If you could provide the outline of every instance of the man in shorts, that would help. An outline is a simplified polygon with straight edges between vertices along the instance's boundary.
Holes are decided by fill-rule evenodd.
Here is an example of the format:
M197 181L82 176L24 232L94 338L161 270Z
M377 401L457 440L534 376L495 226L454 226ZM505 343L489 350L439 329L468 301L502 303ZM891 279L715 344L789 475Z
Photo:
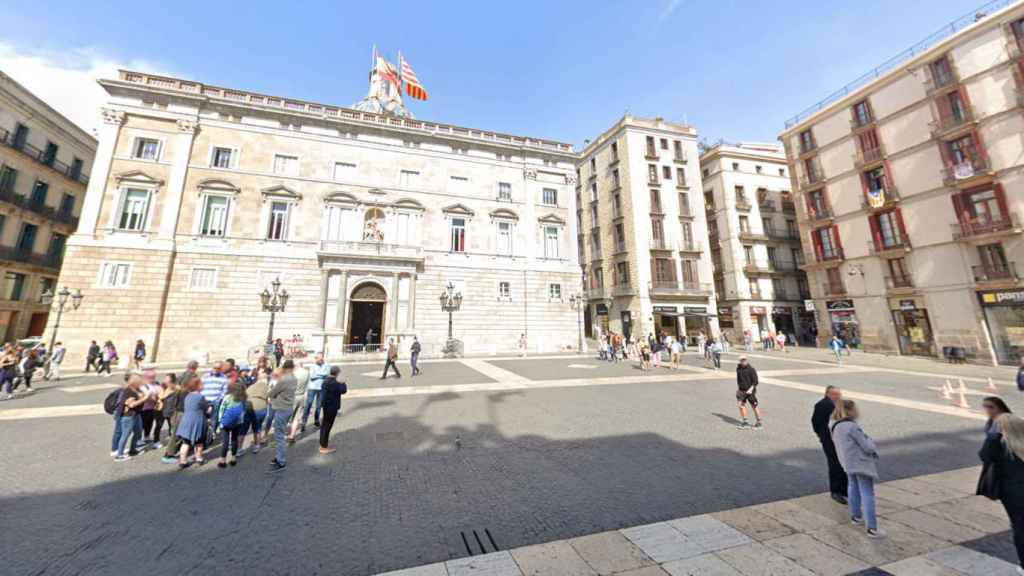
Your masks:
M742 421L738 427L743 431L751 428L748 419L746 406L749 404L756 418L756 422L752 428L756 430L763 429L762 416L756 394L758 382L758 376L756 370L748 362L746 356L741 356L736 370L737 378L737 388L736 396L740 416Z

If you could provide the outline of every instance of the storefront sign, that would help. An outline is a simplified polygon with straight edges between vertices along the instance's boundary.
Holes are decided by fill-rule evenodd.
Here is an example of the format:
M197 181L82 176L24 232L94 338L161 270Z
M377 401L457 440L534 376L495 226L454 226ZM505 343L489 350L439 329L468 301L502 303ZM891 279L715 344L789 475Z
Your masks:
M826 301L826 307L829 311L850 310L854 310L853 300L847 299L842 300Z
M608 316L608 308L607 304L600 303L595 306L596 315L601 316Z
M653 311L656 313L664 312L673 313L677 312L677 306L654 306Z
M772 310L773 315L787 315L791 314L791 309L788 307L775 306Z
M733 311L731 307L718 307L718 313L720 317L727 318L731 319L733 315Z
M750 314L753 315L763 316L766 315L766 308L762 306L750 306Z
M692 307L686 306L688 307L684 307L684 313L689 314L706 314L708 308L704 307Z
M916 309L916 302L912 299L899 300L899 310L912 310Z
M805 299L804 304L805 311L809 312L813 312L815 310L814 301L810 299Z
M1024 291L1018 290L1013 290L1009 291L1002 291L980 292L978 293L983 306L994 306L1003 305L1024 304Z

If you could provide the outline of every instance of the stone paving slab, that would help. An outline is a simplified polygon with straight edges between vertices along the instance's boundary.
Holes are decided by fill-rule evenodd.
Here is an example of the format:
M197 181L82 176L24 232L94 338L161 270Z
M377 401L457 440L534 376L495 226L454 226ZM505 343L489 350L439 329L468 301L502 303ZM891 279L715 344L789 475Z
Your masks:
M395 572L386 576L854 576L885 575L900 576L1007 576L1016 575L1015 556L1006 518L992 514L1000 504L972 495L978 466L939 474L880 483L878 491L889 495L886 513L879 515L879 524L889 535L882 539L869 539L862 528L849 523L847 508L820 494L621 529Z

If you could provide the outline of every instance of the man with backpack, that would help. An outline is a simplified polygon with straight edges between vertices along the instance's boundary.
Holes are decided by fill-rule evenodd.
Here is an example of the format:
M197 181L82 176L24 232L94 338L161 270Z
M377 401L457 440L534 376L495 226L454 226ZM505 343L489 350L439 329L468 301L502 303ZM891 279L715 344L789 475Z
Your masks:
M398 352L398 347L393 338L389 338L386 353L386 362L383 374L380 379L383 380L387 378L389 372L389 368L393 368L397 378L402 378L397 366Z

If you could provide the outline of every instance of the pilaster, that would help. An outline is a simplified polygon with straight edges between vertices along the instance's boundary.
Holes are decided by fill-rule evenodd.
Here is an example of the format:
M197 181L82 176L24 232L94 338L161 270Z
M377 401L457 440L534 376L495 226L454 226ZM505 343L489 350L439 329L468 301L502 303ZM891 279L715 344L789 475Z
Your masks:
M188 118L176 121L179 132L174 139L174 158L163 206L159 235L161 239L173 240L177 227L184 191L189 159L191 158L191 150L197 128L197 122Z
M106 108L102 110L103 122L99 129L98 146L92 171L82 207L77 234L95 235L99 217L110 173L113 155L121 127L125 120L125 112Z

